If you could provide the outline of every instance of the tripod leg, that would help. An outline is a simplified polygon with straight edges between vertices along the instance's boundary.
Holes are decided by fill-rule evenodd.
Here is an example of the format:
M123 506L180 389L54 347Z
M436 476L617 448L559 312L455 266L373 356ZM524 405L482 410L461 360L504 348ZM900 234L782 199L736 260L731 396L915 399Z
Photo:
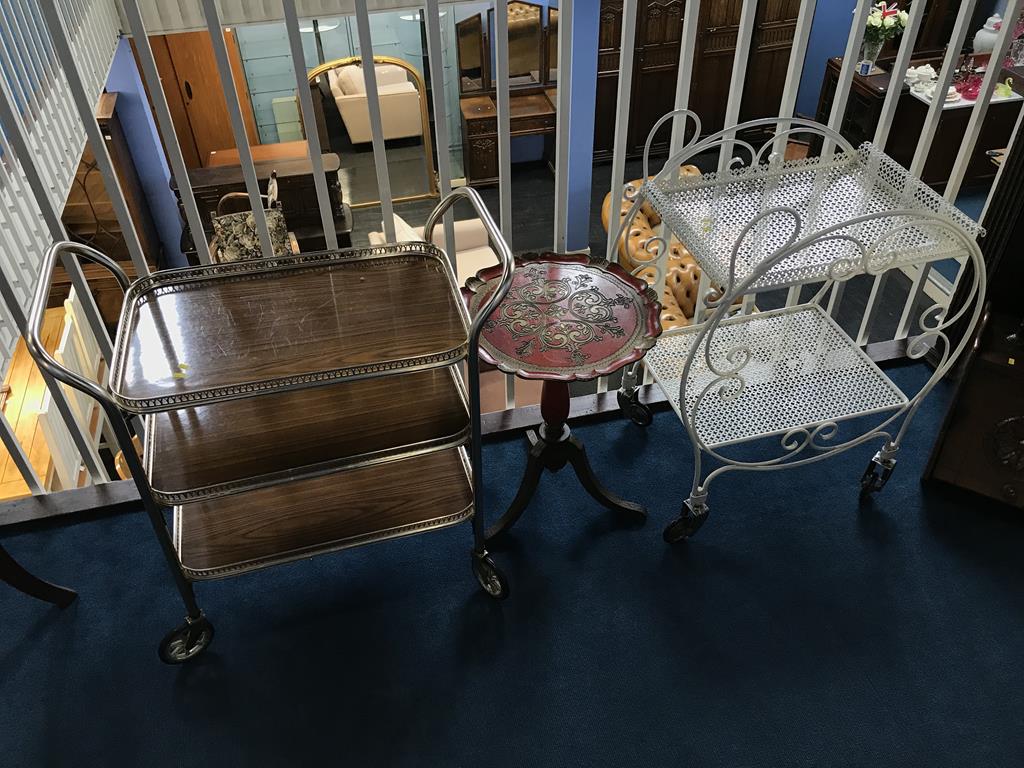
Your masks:
M577 476L586 491L596 500L610 510L646 517L647 513L643 506L622 499L609 492L598 480L589 462L582 444L574 437L566 441L565 448L568 460L572 465Z
M531 432L528 435L532 445L527 457L526 467L517 494L508 508L498 520L487 529L486 538L488 542L507 532L517 521L529 503L538 486L544 465L541 459L546 443Z
M0 579L16 589L40 600L54 604L62 608L67 606L76 599L78 593L42 580L26 570L0 545Z

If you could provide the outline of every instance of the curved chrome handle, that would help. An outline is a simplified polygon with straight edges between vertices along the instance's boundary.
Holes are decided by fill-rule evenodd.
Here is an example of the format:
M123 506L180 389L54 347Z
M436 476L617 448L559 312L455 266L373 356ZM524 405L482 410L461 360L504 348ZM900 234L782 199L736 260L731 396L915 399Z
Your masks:
M513 279L514 261L510 248L476 190L470 187L461 187L452 191L442 199L427 218L424 227L424 240L431 243L434 228L446 211L452 207L459 197L467 198L484 226L492 247L497 253L502 269L502 276L496 289L472 319L469 337L467 366L470 401L471 440L469 448L474 496L474 507L473 524L476 549L482 549L485 545L484 530L484 502L483 471L481 450L482 428L479 371L479 340L484 324L509 291Z
M46 349L41 338L41 330L51 286L52 277L58 256L69 255L73 258L81 258L105 267L113 274L123 291L127 291L130 282L125 272L118 266L117 262L94 248L69 241L61 241L53 244L44 255L35 292L29 312L26 343L30 353L38 366L56 379L97 399L101 402L116 408L116 404L102 387L63 366L54 359Z
M494 220L476 190L471 187L461 187L455 189L443 198L427 218L424 228L424 240L431 243L434 228L445 212L454 205L461 196L468 199L485 228L492 248L496 251L502 268L502 276L497 288L480 309L472 321L470 344L476 347L483 324L503 299L511 286L514 261L511 251Z

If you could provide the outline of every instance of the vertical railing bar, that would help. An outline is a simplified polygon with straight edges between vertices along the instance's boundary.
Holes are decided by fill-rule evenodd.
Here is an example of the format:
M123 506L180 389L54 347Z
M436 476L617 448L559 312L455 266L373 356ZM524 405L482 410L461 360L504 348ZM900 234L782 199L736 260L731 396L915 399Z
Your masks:
M571 42L573 5L572 0L560 0L557 46L557 61L558 69L556 123L555 170L554 251L566 253L568 236L567 225L568 197L568 155L571 132L572 46Z
M938 77L934 92L936 98L932 98L909 169L911 175L919 178L927 161L943 110L944 96L952 81L961 53L977 0L964 0L955 24Z
M33 496L45 493L42 485L23 448L17 438L5 414L0 411L0 438L30 491Z
M187 222L200 264L210 264L211 260L204 227L192 189L190 180L164 90L150 42L146 31L137 0L121 0L135 44L145 81L149 89L154 109L167 152L168 159L175 179Z
M924 15L926 2L916 2L911 5L906 27L903 33L895 62L891 68L892 78L898 77L898 73L905 73L913 56L916 43ZM888 279L888 271L874 276L865 308L858 331L856 341L859 346L867 344L880 310L880 304ZM884 152L903 88L893 86L888 89L879 118L873 140L875 146Z
M252 155L227 50L221 19L216 0L201 0L219 74L219 78L239 156L239 160L261 246L262 253L265 258L273 258L274 252Z
M5 63L8 72L12 74L11 79L15 84L26 111L25 120L27 137L35 155L45 164L51 179L55 180L60 177L59 167L51 153L44 150L39 133L31 129L38 119L33 115L34 100L28 84L14 74L15 66L10 53L5 45L0 45L1 60ZM12 90L12 96L16 95Z
M786 307L790 307L798 305L800 301L802 285L795 285L788 288L785 303Z
M437 153L437 166L439 193L442 198L451 192L450 136L448 131L447 112L445 101L443 48L441 36L439 0L425 0L424 15L426 27L427 45L432 87L432 97L435 127L434 136ZM454 275L458 276L458 264L454 232L454 214L450 208L443 214L444 249L449 258Z
M62 22L66 22L68 26L65 33L68 39L70 49L72 42L75 49L72 60L81 72L82 67L79 62L83 65L90 84L95 83L99 79L98 64L95 57L94 47L90 45L82 45L78 35L83 27L82 18L76 3L70 0L64 4L64 13L58 13L55 5L48 3L43 3L44 18L46 14L46 6L49 6ZM62 66L67 66L66 60L62 62ZM62 59L59 52L58 59ZM51 38L53 34L51 27Z
M512 229L511 196L510 123L509 60L508 55L508 24L507 5L504 0L495 0L495 39L494 43L495 59L498 144L498 163L500 226L504 237L510 244Z
M902 91L901 81L910 64L924 15L926 2L913 2L910 8L907 25L902 35L896 59L891 68L891 78L873 139L873 144L884 152Z
M80 132L74 124L71 118L74 108L66 89L58 86L63 76L54 58L49 55L53 47L44 39L45 31L38 22L37 17L25 0L18 0L21 11L27 21L25 25L33 39L35 51L45 76L45 92L48 97L46 102L53 105L53 111L58 115L64 130L62 148L66 161L73 167L77 165L77 156L74 150L84 132Z
M757 9L757 0L743 0L731 73L727 104L724 118L723 129L731 129L738 124L747 67ZM718 169L719 174L725 173L731 159L731 142L726 141L721 146Z
M332 250L339 248L324 168L311 91L308 80L296 7L295 0L283 0L284 17L295 76L300 107L323 229L327 247Z
M36 164L26 138L24 129L18 118L15 101L5 78L0 77L0 122L23 172L54 240L66 238L59 212L48 195L47 186ZM40 369L41 374L61 417L69 431L84 465L95 482L106 481L107 476L95 448L75 418L65 394L56 380ZM0 293L13 320L25 339L28 333L27 317L22 306L12 294L11 284L0 276ZM85 285L86 295L91 297L77 260L69 256L64 265L77 289L79 284ZM90 313L88 318L105 357L110 351L110 341L100 320L98 334L94 328L99 315Z
M979 138L991 101L996 84L1014 32L1015 24L1021 10L1022 0L1010 0L1001 28L998 32L995 44L974 106L971 111L967 126L944 193L945 199L951 203L955 202L965 177Z
M103 136L95 115L94 99L88 95L76 64L68 36L55 6L48 3L42 3L42 9L58 59L62 61L70 90L104 182L105 188L121 230L131 259L139 276L149 275L149 269L132 219Z
M613 142L613 154L611 170L611 196L606 258L610 262L618 262L618 244L615 240L617 230L621 225L621 202L623 196L626 153L626 143L629 125L629 116L633 74L635 37L638 0L623 0L619 66L616 100L616 112Z
M936 96L929 107L909 170L911 176L920 178L927 162L945 102L943 97L950 85L961 54L977 0L965 0L961 7L948 44L934 92ZM932 268L931 263L926 263L917 268L896 330L895 339L899 340L909 336L914 320L915 309L925 293Z
M847 106L860 49L865 33L867 18L875 0L858 0L850 33L848 39L827 126L840 133ZM825 138L821 154L822 158L829 158L834 151L834 143L830 140ZM893 87L900 88L898 81Z
M368 9L366 0L355 0L355 6L360 55L367 99L368 114L371 130L373 154L381 206L383 228L387 242L394 243L396 238L393 205L389 172L387 164L385 142L383 133L379 91L377 84Z
M34 63L39 74L41 93L44 88L48 97L47 101L58 105L62 104L66 107L53 109L64 130L63 152L68 162L72 163L76 160L71 139L77 135L70 116L73 109L66 89L55 87L59 76L46 52L35 17L27 6L25 0L16 0L22 19L22 24L27 36L23 38L23 43Z
M860 347L866 345L870 339L870 335L881 309L881 303L888 280L889 271L884 271L874 277L857 335L856 342Z
M511 245L512 225L511 186L509 57L508 46L508 18L506 0L495 0L495 39L494 43L495 59L498 147L498 170L500 225L503 237ZM511 375L505 375L505 410L515 408L515 378ZM560 72L559 79L563 77Z
M687 0L684 7L683 28L681 33L679 63L677 71L676 89L674 103L674 110L689 109L689 99L692 82L693 60L695 54L701 4L700 0ZM670 157L681 150L685 139L685 125L678 119L672 120L669 150Z
M789 118L794 115L796 102L805 61L817 0L803 0L800 4L800 8L794 30L794 35L779 112L780 117Z

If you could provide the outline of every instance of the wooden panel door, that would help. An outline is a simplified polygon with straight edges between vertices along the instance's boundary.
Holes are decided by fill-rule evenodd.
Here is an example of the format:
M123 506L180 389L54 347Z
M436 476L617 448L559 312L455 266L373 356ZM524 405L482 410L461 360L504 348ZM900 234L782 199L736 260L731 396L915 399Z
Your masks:
M218 72L209 33L201 31L166 35L164 41L172 71L168 73L160 72L166 90L175 87L189 125L187 131L176 123L176 131L180 140L190 133L195 151L186 153L186 157L204 165L211 151L236 147L221 86L218 80ZM233 32L225 35L236 87L250 144L259 144L252 107Z
M744 93L740 114L740 122L778 115L782 97L801 0L760 0L756 21L751 52L746 74Z
M636 43L636 56L631 104L630 127L627 142L631 152L641 153L650 131L659 118L674 108L684 4L682 0L648 0L638 8L638 23ZM653 147L667 147L671 129L666 123L660 130Z
M702 130L705 135L719 130L723 127L735 50L737 41L742 0L720 0L712 3L702 3L695 56L695 68L691 89L690 108L698 114L702 121Z

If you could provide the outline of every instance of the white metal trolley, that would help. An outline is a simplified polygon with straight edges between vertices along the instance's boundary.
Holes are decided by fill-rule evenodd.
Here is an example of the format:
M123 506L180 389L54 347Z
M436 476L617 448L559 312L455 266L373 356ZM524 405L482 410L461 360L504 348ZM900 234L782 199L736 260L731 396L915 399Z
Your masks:
M677 110L662 117L652 130L644 152L644 182L639 189L626 191L634 198L614 241L618 243L646 199L659 211L669 231L692 253L703 272L697 308L708 307L704 322L663 334L646 358L646 365L688 431L694 455L693 482L679 517L666 528L663 538L670 543L694 535L707 518L709 487L716 478L731 471L765 471L806 465L880 437L883 443L860 480L862 496L882 489L894 470L897 452L918 406L961 354L981 313L985 290L985 265L976 239L983 229L868 142L857 149L828 127L798 118L772 118L747 122L700 139L700 119L689 110ZM907 357L917 360L934 349L936 368L924 386L913 396L905 395L836 322L824 305L834 286L859 274L878 275L886 271L950 258L961 259L969 297L953 316L937 303L919 315L920 333L908 340ZM648 153L656 131L669 119L693 120L693 139L669 158L658 175L648 176ZM734 312L742 298L763 291L822 283L811 299L770 311ZM642 251L631 255L639 270L655 266L659 284L665 280L668 233L641 243ZM724 455L723 448L773 437L781 441L771 458L754 460ZM636 396L636 370L625 376L618 396L625 412L641 425L650 420ZM784 161L786 143L796 135L823 141L821 156ZM682 177L677 170L698 155L720 152L719 172ZM753 129L775 133L758 148L744 139ZM967 325L954 346L946 332L961 320ZM840 425L856 419L847 435Z

